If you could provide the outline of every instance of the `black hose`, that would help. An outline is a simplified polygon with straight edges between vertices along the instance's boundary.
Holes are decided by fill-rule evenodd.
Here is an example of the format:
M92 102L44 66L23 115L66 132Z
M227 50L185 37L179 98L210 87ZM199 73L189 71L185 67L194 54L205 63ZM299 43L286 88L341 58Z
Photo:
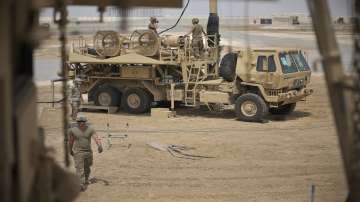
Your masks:
M175 24L171 27L164 30L160 32L159 31L159 35L168 31L176 27L182 18L184 14L187 9L188 6L190 2L190 0L188 0L180 16Z

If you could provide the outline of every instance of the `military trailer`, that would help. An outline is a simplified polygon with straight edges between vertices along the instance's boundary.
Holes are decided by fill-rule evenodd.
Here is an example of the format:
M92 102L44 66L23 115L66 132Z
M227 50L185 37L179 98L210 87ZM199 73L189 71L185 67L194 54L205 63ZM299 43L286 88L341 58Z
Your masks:
M87 42L82 38L75 40L72 45L72 49L69 55L68 62L70 73L75 78L80 77L85 81L82 85L82 93L87 93L89 102L101 106L120 106L124 110L130 113L144 113L149 111L153 102L180 102L189 107L196 107L202 105L210 106L216 104L234 106L238 119L245 121L261 121L267 113L287 115L294 110L296 103L312 93L312 90L307 88L311 74L310 68L302 51L295 49L249 49L236 51L226 54L219 61L221 48L217 44L217 35L209 35L204 38L204 48L199 56L194 54L191 37L185 36L179 36L169 35L160 37L151 30L136 30L129 37L121 36L111 31L102 31L97 33L92 44Z

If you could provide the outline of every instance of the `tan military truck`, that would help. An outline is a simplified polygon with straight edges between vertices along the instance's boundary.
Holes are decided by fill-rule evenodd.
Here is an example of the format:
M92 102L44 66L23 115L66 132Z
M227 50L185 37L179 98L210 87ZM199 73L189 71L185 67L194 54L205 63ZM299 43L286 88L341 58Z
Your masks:
M235 105L235 111L239 119L245 121L260 121L269 113L287 115L294 110L296 103L312 93L312 90L306 87L310 80L311 72L303 52L299 50L262 49L242 50L226 54L219 63L219 54L221 49L218 45L216 35L204 37L204 48L200 57L196 57L193 50L190 37L168 35L170 36L158 37L154 32L147 30L136 30L129 37L116 35L118 34L110 31L97 33L92 44L85 42L82 38L74 42L68 61L69 69L74 77L80 77L85 81L82 86L82 92L88 94L88 101L94 105L107 106L120 106L124 110L130 113L143 113L149 111L153 102L180 102L189 107L217 104L224 105Z
M303 100L305 97L313 93L313 90L306 87L310 83L311 71L306 59L303 51L295 49L278 49L268 48L266 49L257 49L241 51L234 53L229 53L223 57L220 67L220 74L223 79L205 81L201 83L205 84L204 90L200 92L200 101L206 103L215 103L219 97L229 101L225 104L234 104L237 117L241 120L248 121L260 121L269 111L271 114L286 115L292 112L296 106L296 102ZM210 84L215 87L209 88Z

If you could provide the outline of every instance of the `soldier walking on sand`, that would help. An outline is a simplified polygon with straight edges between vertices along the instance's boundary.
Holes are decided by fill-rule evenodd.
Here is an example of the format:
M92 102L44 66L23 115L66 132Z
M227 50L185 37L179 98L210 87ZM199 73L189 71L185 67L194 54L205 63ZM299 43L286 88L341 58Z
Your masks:
M156 17L151 17L150 20L150 24L149 22L148 28L149 30L153 30L156 34L158 34L157 30L159 21L158 21Z
M91 170L90 168L93 163L93 153L91 147L91 139L94 140L98 147L98 153L102 153L103 149L100 138L96 135L95 131L92 127L87 124L87 117L80 115L79 114L76 120L78 125L74 127L68 131L69 141L69 147L70 153L74 159L76 171L77 176L80 178L80 187L81 191L85 191L89 182L89 178Z
M79 111L80 106L81 102L81 91L80 87L82 79L76 78L73 83L74 84L72 89L71 90L71 105L72 109L71 114L72 120L75 121L78 113Z
M195 57L198 58L202 55L204 47L203 40L203 34L206 35L206 33L203 28L199 23L199 19L197 18L193 18L192 21L193 26L190 32L184 36L187 36L191 34L192 34L192 48L194 52Z

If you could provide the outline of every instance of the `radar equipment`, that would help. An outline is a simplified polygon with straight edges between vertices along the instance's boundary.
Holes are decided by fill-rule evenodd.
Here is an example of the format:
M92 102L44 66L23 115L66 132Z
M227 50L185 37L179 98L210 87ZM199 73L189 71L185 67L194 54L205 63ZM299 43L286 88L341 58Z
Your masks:
M116 31L98 31L94 37L94 47L98 55L104 57L113 57L119 55L121 50L121 45L119 37Z
M135 52L141 55L146 56L154 56L158 54L160 46L160 42L158 37L156 33L154 31L150 30L135 30L131 35L130 39L131 47Z

